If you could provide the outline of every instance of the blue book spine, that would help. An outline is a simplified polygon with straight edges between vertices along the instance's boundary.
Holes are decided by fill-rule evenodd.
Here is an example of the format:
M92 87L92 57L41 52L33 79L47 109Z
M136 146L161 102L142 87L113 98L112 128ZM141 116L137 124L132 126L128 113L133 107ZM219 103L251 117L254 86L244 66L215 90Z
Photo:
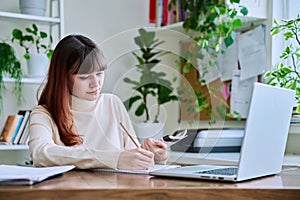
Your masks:
M12 143L14 141L19 129L24 117L25 116L21 116L19 120L18 124L16 128L13 136L11 140Z

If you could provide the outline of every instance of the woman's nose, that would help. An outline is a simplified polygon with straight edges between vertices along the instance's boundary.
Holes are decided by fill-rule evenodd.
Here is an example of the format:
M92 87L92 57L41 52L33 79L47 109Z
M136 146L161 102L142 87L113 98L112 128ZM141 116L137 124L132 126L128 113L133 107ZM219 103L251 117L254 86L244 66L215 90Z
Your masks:
M99 86L99 82L97 78L98 77L92 76L94 77L91 77L90 87L93 88L94 88Z

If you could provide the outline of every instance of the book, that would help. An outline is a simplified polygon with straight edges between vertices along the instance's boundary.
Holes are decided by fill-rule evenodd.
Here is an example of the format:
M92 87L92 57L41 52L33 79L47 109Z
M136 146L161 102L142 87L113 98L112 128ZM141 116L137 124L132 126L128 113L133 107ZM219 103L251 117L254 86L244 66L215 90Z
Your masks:
M5 142L11 142L11 140L14 134L19 122L21 116L19 115L9 115L7 118L1 133L0 141Z
M17 144L26 144L29 137L29 122L27 123L26 124L23 131L21 138L19 139L19 143Z
M25 116L19 115L20 117L17 125L14 131L14 133L12 137L10 142L14 143L12 142L14 141L19 129L24 117Z
M163 0L163 16L162 25L165 26L163 25L168 25L169 15L169 9L168 7L171 0Z
M24 132L25 127L28 122L30 114L30 110L20 110L18 113L18 114L23 115L23 119L18 131L14 140L15 141L11 141L15 144L19 144L20 142L21 137Z
M156 25L157 27L161 27L163 22L163 0L157 0L157 4L156 15Z
M149 3L149 23L155 23L156 21L156 7L157 3L156 5L156 0L150 0Z
M91 169L92 171L105 172L120 173L137 174L148 174L153 171L157 170L166 169L170 169L174 168L181 167L180 165L171 165L155 164L153 167L146 170L136 170L120 169L102 168Z
M32 185L43 181L47 179L55 177L75 168L75 166L71 165L62 166L44 167L21 166L16 165L0 165L0 185Z

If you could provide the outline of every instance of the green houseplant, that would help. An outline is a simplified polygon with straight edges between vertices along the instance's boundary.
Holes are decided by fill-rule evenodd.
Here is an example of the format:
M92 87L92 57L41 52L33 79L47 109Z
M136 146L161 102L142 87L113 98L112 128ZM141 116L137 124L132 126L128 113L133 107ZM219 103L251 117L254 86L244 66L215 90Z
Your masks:
M39 30L36 24L32 24L32 27L27 27L24 32L20 29L17 28L13 29L12 34L12 42L16 42L25 50L24 57L27 61L28 67L28 71L29 75L34 75L32 76L39 75L44 75L44 74L47 70L48 66L48 62L52 55L53 51L52 46L53 40L52 35L45 33L47 32L41 31ZM40 65L38 66L31 66L35 59L37 59L37 65ZM44 68L44 70L40 71L33 71L36 69L41 69Z
M290 42L284 49L280 57L283 61L274 66L274 68L267 72L264 77L267 79L267 83L273 85L277 85L281 87L288 88L296 91L296 97L297 107L296 112L300 114L300 74L299 70L300 66L300 18L299 14L295 19L283 20L281 25L274 19L274 26L271 30L271 34L274 36L280 33L283 33L285 41Z
M189 113L193 113L206 112L206 114L211 116L212 122L218 119L224 119L227 117L235 117L239 119L238 112L233 115L227 112L229 106L226 101L216 94L219 88L216 88L205 81L205 76L211 68L216 68L218 64L216 60L220 54L223 54L226 50L222 49L222 43L224 43L226 48L233 44L236 36L236 29L242 26L242 21L238 16L239 12L243 16L247 15L248 9L239 5L240 0L232 0L228 1L222 0L208 0L202 1L196 0L183 0L181 5L183 10L187 15L182 25L183 29L188 33L192 33L193 43L193 48L196 50L183 52L181 56L182 61L178 63L182 71L183 75L189 73L191 69L195 69L197 65L192 57L202 60L206 60L202 63L201 74L202 74L198 81L200 85L207 85L208 95L204 95L203 91L189 91L193 94L188 96L195 96L196 100L186 99L182 99L183 102L188 102L187 108ZM211 103L211 97L216 99L220 102L217 108L213 109ZM172 0L170 6L175 5L177 1L176 0Z
M3 107L3 97L5 93L6 89L5 85L3 81L4 77L7 76L15 80L14 87L12 92L14 93L17 98L17 104L21 106L22 96L22 86L21 79L23 75L21 65L15 54L13 47L9 44L3 41L1 42L0 43L0 113L2 113Z
M170 52L155 49L164 42L156 38L155 32L146 30L142 28L138 30L139 35L134 38L135 43L139 48L139 53L135 52L132 53L138 62L136 69L140 74L139 80L133 80L129 78L124 78L124 82L133 85L134 95L127 99L124 103L127 109L130 110L135 103L138 105L135 111L135 116L141 116L145 113L145 122L149 121L150 119L148 98L151 96L154 97L157 103L157 109L153 122L158 122L158 118L160 113L160 106L171 101L177 101L178 99L174 92L171 81L166 78L167 74L161 71L157 71L157 65L162 61L158 58ZM176 81L175 79L172 81Z

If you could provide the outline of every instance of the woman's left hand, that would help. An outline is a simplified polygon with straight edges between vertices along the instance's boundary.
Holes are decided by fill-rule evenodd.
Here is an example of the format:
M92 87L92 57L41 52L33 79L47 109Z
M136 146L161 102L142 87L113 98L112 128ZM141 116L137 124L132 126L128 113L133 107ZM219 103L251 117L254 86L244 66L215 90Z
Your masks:
M154 160L157 162L162 162L167 160L169 156L169 154L167 150L167 146L163 141L157 140L151 138L147 138L143 143L141 146L144 149L150 151L154 153Z

